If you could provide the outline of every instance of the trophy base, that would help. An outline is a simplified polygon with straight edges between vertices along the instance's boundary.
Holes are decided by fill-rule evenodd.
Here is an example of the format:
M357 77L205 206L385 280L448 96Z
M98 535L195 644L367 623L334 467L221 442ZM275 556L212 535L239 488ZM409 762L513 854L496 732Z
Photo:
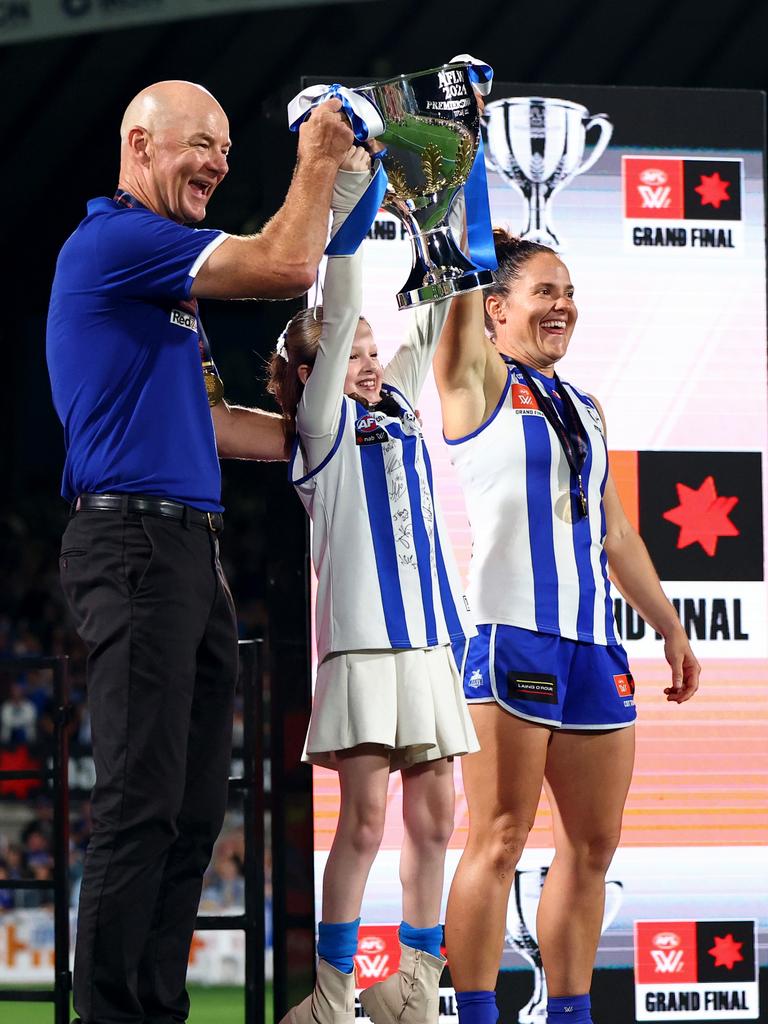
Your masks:
M396 297L399 310L419 306L455 295L485 288L494 283L494 275L489 269L466 272L458 278L448 278L436 283L409 290L404 290L398 293Z

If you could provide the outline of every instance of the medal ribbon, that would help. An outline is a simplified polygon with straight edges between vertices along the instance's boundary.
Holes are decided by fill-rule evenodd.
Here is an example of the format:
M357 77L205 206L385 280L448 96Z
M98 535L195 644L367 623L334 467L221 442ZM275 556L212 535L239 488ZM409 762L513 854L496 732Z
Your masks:
M506 364L519 372L532 394L536 397L542 412L554 430L570 468L577 481L581 513L583 517L587 515L587 501L581 474L588 451L588 444L585 429L571 398L558 376L554 373L554 382L563 406L563 419L559 414L553 400L545 388L539 388L524 365L502 354L502 358Z

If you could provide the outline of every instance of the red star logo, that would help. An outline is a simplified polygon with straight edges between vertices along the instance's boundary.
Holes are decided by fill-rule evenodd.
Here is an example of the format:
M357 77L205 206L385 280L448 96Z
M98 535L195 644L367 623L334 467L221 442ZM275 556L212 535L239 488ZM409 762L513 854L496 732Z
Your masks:
M711 205L718 210L722 202L729 201L731 197L728 194L728 189L731 183L720 178L719 171L711 175L700 175L700 184L693 190L701 196L701 206Z
M663 518L681 527L676 548L681 549L698 542L709 556L715 556L719 537L737 537L740 532L728 518L730 513L739 500L737 497L726 497L717 495L713 476L708 476L696 491L680 482L676 486L679 504L663 513Z
M724 937L714 937L715 945L707 951L715 960L715 967L725 966L731 971L735 963L743 961L744 958L740 951L744 943L735 941L732 934L729 934Z
M31 757L26 745L20 745L15 749L0 752L0 771L35 771L40 769L40 764L38 760ZM41 783L33 778L25 780L12 780L0 782L0 795L12 795L22 800L26 799L40 789Z

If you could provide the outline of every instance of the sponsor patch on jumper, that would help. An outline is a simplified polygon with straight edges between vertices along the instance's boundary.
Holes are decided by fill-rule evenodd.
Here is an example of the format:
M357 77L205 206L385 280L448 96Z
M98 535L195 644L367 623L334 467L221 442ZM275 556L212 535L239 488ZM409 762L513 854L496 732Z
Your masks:
M514 410L519 414L531 414L543 416L536 397L531 390L526 384L512 383L512 405Z
M557 681L555 675L535 673L525 673L509 671L507 675L508 695L518 699L550 704L558 704L557 689Z
M376 413L366 413L357 420L355 424L355 434L356 444L360 446L375 444L383 444L389 442L391 439L385 428L380 424L384 417L378 417Z
M633 697L635 690L635 686L633 677L630 673L613 676L614 681L618 694L622 698L628 698Z
M196 333L198 332L197 318L193 313L180 309L173 309L170 314L170 322L175 325L183 327Z

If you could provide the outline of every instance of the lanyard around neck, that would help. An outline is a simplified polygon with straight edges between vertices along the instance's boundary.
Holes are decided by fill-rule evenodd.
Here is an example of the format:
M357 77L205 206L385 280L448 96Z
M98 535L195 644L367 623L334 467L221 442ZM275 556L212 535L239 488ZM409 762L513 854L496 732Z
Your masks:
M581 474L588 451L588 444L582 422L568 393L555 372L554 377L555 387L561 399L563 410L563 418L559 414L552 398L545 387L537 388L529 371L522 363L502 354L502 358L506 364L520 373L531 392L536 396L540 409L556 434L569 466L577 481L580 507L582 516L586 516L588 511L586 495Z

